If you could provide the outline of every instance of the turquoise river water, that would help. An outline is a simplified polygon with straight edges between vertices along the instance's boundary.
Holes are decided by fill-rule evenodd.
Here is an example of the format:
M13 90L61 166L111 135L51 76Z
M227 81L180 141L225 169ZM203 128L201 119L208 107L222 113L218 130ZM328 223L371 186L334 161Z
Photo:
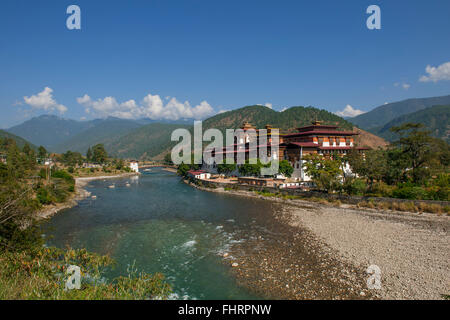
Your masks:
M270 215L273 209L269 202L198 190L185 184L174 174L154 167L150 172L134 177L93 181L85 188L98 198L81 200L77 206L60 212L49 221L47 231L49 245L61 247L69 245L75 248L85 247L89 250L102 254L108 254L117 261L117 266L106 274L107 278L126 274L127 268L134 263L138 270L150 273L162 272L174 290L173 298L180 299L255 299L262 298L252 294L245 288L240 286L230 271L230 263L225 261L222 256L234 243L245 241L253 235L264 231L265 216ZM115 189L107 188L114 183Z

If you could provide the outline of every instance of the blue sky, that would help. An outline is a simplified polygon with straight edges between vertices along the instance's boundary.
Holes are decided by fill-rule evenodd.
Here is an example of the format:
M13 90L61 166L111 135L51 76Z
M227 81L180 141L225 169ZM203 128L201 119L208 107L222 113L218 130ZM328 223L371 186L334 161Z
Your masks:
M296 105L310 105L336 112L350 105L355 109L366 111L384 103L416 97L450 95L450 18L450 1L378 1L374 0L322 1L185 0L181 1L92 1L72 0L38 1L2 0L0 6L0 127L5 128L44 113L51 113L74 119L89 119L106 116L167 118L172 119L189 116L200 118L222 111L253 104L267 104L277 110ZM381 7L381 30L369 30L366 26L366 7L375 3ZM81 30L67 30L66 25L66 7L76 3L81 9Z

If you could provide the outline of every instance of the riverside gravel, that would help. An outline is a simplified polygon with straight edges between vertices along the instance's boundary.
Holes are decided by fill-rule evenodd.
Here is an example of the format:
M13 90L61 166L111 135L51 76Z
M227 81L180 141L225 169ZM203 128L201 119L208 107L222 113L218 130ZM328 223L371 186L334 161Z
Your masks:
M265 238L257 235L250 236L248 241L234 244L224 261L239 264L231 270L242 284L255 292L268 298L281 299L442 299L450 294L450 217L446 215L412 213L359 208L349 205L322 204L300 200L285 200L277 198L260 196L252 192L240 191L225 191L220 188L215 189L199 188L204 190L262 199L273 202L275 215L266 224L269 232L265 232ZM381 271L381 289L369 289L367 285L368 274L366 269L372 265L377 265Z

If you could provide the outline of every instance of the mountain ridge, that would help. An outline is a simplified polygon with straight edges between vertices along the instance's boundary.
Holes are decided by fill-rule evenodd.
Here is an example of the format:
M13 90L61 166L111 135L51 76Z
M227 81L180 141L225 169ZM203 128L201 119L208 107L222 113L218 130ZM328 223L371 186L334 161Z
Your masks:
M416 123L422 123L426 129L430 131L432 136L439 138L449 143L450 141L450 105L445 105L441 106L434 106L411 113L403 115L392 120L383 126L372 129L369 131L389 141L395 141L398 137L396 134L390 131L390 128L409 122Z
M16 143L16 145L20 148L24 148L22 147L26 144L28 144L32 149L37 150L37 148L35 145L19 136L15 135L4 130L0 129L0 138L6 138L13 139Z
M178 128L184 128L193 131L193 124L182 123L187 120L178 121L181 123L160 123L150 119L131 120L115 118L97 119L83 122L74 120L68 120L53 116L34 118L16 127L14 131L21 131L30 134L46 133L43 140L48 144L40 142L35 144L43 145L51 151L61 153L71 150L84 154L88 147L102 142L110 156L125 158L150 159L161 159L177 143L170 140L172 131ZM283 133L295 132L298 127L309 125L313 120L319 120L326 124L336 125L340 128L346 130L353 130L354 124L328 111L312 107L295 106L282 111L276 111L262 105L252 105L218 114L203 121L203 129L216 128L223 132L229 128L240 128L246 120L257 128L264 128L267 123L278 129ZM385 146L385 141L361 129L359 137L361 145L372 147ZM54 140L48 139L49 135L57 135L58 139ZM54 121L54 124L48 123Z
M413 98L386 104L377 107L368 112L349 119L348 120L362 129L369 130L385 125L389 122L400 116L422 110L435 105L450 105L450 95L445 96L422 98Z

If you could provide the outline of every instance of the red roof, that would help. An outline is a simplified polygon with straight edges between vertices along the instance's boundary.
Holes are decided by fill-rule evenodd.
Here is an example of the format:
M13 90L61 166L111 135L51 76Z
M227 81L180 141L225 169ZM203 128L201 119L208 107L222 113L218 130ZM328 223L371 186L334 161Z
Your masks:
M355 147L357 148L350 146L336 146L334 147L319 147L319 149L324 150L346 150L350 149L365 150L370 150L370 148L364 147Z
M320 150L347 150L352 149L355 147L349 146L333 146L335 147L331 146L333 147L319 147Z
M307 135L323 134L335 136L344 135L357 135L359 134L351 131L338 131L326 130L322 130L320 131L311 131L301 132L290 134L285 135L284 138Z
M295 145L301 147L318 147L318 144L313 142L290 142L285 144L290 145Z
M236 153L244 152L248 152L251 150L258 150L259 148L266 147L276 147L281 145L280 143L271 145L273 144L268 143L267 145L257 145L256 148L246 148L244 149L240 148L236 150L227 150L228 148L233 146L233 145L225 147L224 146L222 151L218 151L214 154ZM211 148L213 149L205 149L205 151L211 151L211 152L216 148ZM253 147L254 146L250 144L249 147Z
M189 170L188 173L194 175L203 174L207 172L203 170L202 170Z
M310 126L301 127L296 129L300 132L303 132L312 129L319 129L323 128L330 129L335 129L339 127L335 125L308 125Z

